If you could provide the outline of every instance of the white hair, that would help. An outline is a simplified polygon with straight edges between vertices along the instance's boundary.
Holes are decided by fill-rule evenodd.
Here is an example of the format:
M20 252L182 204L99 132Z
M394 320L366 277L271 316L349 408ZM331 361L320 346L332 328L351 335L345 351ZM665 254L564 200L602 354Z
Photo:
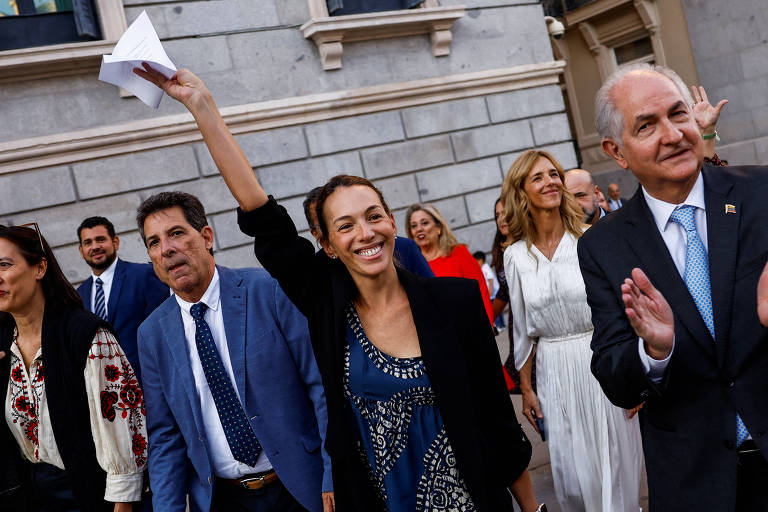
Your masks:
M595 103L595 124L601 139L609 138L621 146L622 142L621 137L624 121L622 113L616 106L613 90L618 83L629 74L638 71L649 71L658 73L671 80L677 88L686 104L691 108L694 103L691 93L685 83L675 71L664 66L653 65L645 63L638 63L620 67L610 75L596 94Z

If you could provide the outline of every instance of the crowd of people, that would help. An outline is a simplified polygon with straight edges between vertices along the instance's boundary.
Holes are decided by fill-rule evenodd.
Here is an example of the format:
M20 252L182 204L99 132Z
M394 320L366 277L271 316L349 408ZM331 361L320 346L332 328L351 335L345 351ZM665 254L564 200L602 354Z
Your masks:
M299 234L288 212L264 190L201 80L184 68L169 79L146 65L134 71L190 110L218 169L239 207L236 222L254 241L255 256L263 268L232 269L215 264L214 233L199 199L184 192L160 192L141 202L135 219L152 265L131 263L118 258L120 240L108 218L90 216L77 228L78 250L92 273L76 291L66 279L37 224L0 227L0 382L7 383L0 434L0 497L10 511L93 511L465 511L542 511L528 469L532 451L508 392L522 393L522 414L547 441L556 496L563 511L637 512L643 459L647 470L651 511L768 510L768 413L768 222L768 168L727 166L715 155L715 125L726 100L711 106L702 87L689 89L671 69L639 64L615 71L596 95L596 122L604 151L641 183L631 199L612 182L605 197L587 169L565 170L551 154L536 149L523 152L509 168L493 210L497 228L487 264L485 250L471 254L433 204L414 204L406 211L405 237L400 237L386 199L369 179L341 174L307 193L303 213L318 247ZM493 326L509 326L510 358L501 366Z

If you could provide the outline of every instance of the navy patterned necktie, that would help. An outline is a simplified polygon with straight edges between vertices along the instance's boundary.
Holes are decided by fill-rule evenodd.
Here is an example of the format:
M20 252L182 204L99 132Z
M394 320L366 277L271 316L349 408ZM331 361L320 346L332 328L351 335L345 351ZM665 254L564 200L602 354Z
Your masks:
M680 225L686 232L686 252L684 280L689 291L713 339L715 339L715 334L711 293L710 277L707 252L696 228L694 217L695 207L691 205L684 205L674 210L669 219ZM737 414L737 446L747 439L749 434L741 418Z
M190 312L196 324L195 341L201 364L219 416L220 421L233 456L236 460L249 466L255 466L262 448L256 437L230 380L225 370L211 333L209 326L203 317L208 306L201 302L193 305Z
M107 320L106 306L105 297L103 289L103 282L100 278L96 278L95 282L96 288L95 296L94 313L103 319Z

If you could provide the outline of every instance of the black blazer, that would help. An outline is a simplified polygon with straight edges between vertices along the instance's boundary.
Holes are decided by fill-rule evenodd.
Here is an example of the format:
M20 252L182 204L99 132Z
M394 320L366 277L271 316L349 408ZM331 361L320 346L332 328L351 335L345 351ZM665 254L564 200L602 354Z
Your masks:
M506 488L518 478L530 460L531 447L517 420L503 379L498 352L476 282L455 278L422 278L398 268L398 276L409 298L423 358L461 474L478 509L482 511L511 510L511 498ZM323 252L315 253L312 243L297 234L294 224L284 209L272 199L264 206L251 212L237 212L241 231L255 237L255 252L260 262L276 278L287 295L307 317L314 350L325 388L328 411L328 426L326 448L332 459L336 504L339 511L383 510L383 505L369 481L369 471L361 460L357 429L351 421L349 405L343 394L343 375L346 334L345 307L358 293L348 272L340 261L329 259Z
M648 478L651 510L668 512L695 510L733 512L736 498L737 455L735 449L737 410L764 455L768 455L768 331L760 325L756 311L756 284L768 256L768 167L715 167L703 165L710 270L715 330L715 340L710 334L667 249L640 189L628 203L585 232L577 247L594 326L592 370L611 402L626 409L647 401L640 415ZM675 316L675 348L662 380L657 386L645 375L638 352L638 339L625 314L619 286L635 266L642 268L669 303ZM727 213L724 205L732 205L736 213Z

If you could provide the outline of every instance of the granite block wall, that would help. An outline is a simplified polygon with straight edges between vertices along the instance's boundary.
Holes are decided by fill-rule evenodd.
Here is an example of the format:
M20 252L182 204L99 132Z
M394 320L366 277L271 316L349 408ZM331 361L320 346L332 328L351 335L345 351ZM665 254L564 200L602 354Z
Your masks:
M560 88L550 85L243 134L236 136L264 187L285 205L303 235L308 236L301 203L306 192L339 172L365 176L375 182L390 203L402 235L405 209L413 202L432 201L444 212L460 240L472 250L489 250L495 230L492 211L505 171L520 152L533 146L551 150L567 169L577 165ZM454 27L451 56L434 58L427 35L345 44L342 70L323 72L314 43L303 38L298 27L309 19L307 0L218 0L210 1L123 0L129 23L146 8L168 53L179 67L189 67L203 78L221 107L299 96L553 61L541 7L536 0L446 0L442 3L467 4L468 12ZM68 278L75 284L88 276L89 270L77 252L76 227L85 216L102 215L111 218L121 238L120 256L130 261L149 261L135 223L135 210L142 200L160 190L185 190L201 198L215 232L216 261L229 266L257 266L249 240L236 227L235 205L203 143L196 142L42 169L31 169L0 175L0 223L38 222L61 262ZM181 113L184 108L166 97L156 112L132 98L121 99L116 89L89 75L79 75L0 84L0 111L5 122L0 123L0 140L5 141L50 135Z
M500 191L503 176L516 155L527 148L539 147L554 153L567 169L577 164L564 113L550 114L554 107L545 103L539 113L528 103L515 103L507 92L428 107L437 118L452 120L468 115L483 122L472 127L452 122L425 128L423 106L237 136L254 168L265 189L285 204L300 230L307 231L301 204L305 193L337 173L364 175L380 187L395 214L400 232L404 233L404 211L412 202L433 201L449 220L459 239L473 250L489 250L495 229L492 214L493 204ZM234 266L256 265L249 239L236 228L235 204L201 142L51 168L15 173L0 177L0 220L15 223L38 221L73 283L86 278L89 271L77 253L75 228L84 217L99 214L111 218L121 238L120 256L133 261L148 261L134 221L136 207L145 198L160 190L185 190L202 198L215 232L218 262ZM488 106L506 102L504 120L493 124ZM543 97L558 91L556 85L536 88ZM535 133L545 125L547 137L540 138ZM17 196L20 185L26 189L23 198Z
M728 3L705 0L682 0L697 68L701 82L707 89L709 97L713 102L725 97L729 100L718 123L718 131L722 139L717 152L733 164L763 164L768 162L768 57L768 14L763 0L740 0Z

